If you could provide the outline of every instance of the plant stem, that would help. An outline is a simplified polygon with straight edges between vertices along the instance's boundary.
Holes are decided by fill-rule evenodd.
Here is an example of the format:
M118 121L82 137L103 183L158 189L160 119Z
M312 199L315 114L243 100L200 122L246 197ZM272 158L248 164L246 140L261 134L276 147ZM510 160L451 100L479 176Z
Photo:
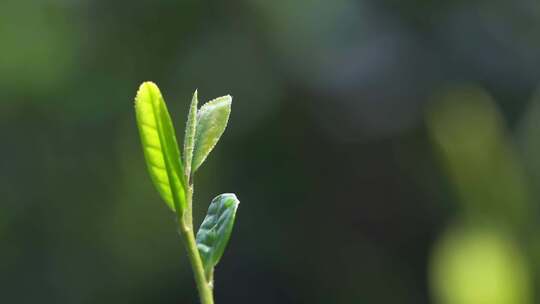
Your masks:
M206 279L204 268L196 243L192 221L192 208L193 186L192 184L187 187L186 195L187 209L184 214L184 215L179 218L180 234L184 242L193 272L200 298L201 304L214 304L212 288L212 282Z

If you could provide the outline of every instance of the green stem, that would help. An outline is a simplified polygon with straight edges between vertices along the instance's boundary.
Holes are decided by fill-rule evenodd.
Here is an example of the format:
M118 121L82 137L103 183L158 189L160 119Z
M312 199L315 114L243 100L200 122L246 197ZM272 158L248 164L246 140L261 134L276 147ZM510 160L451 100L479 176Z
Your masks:
M201 257L196 244L192 221L192 208L193 186L190 184L186 192L187 209L182 217L179 218L180 234L184 242L193 272L200 298L201 304L214 304L212 288L212 282L206 279L205 273Z

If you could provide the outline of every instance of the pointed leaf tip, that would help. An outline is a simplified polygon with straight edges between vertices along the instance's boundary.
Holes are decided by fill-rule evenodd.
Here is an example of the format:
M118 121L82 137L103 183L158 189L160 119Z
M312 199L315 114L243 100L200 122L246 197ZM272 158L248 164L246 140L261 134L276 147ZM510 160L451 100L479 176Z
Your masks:
M197 124L197 116L198 96L198 92L199 91L195 90L189 110L188 116L186 124L185 134L184 141L184 156L185 174L187 179L190 179L192 170L192 163L194 147L196 130Z

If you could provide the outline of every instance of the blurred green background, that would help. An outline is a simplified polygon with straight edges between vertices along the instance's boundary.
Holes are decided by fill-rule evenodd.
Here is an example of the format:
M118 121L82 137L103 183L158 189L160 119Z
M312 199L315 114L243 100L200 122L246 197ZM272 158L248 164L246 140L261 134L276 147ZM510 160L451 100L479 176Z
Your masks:
M99 0L1 0L0 13L0 303L198 303L192 275L174 225L174 218L153 188L146 171L134 118L133 99L140 82L153 79L162 90L178 130L182 130L192 92L198 87L201 102L226 94L234 95L230 124L222 139L196 178L195 219L199 223L212 197L224 192L235 192L241 201L233 236L216 274L216 303L338 303L530 304L539 302L540 280L540 96L536 88L540 81L540 3L532 0L501 1L369 0L304 1L232 0L228 1L178 0L112 1Z

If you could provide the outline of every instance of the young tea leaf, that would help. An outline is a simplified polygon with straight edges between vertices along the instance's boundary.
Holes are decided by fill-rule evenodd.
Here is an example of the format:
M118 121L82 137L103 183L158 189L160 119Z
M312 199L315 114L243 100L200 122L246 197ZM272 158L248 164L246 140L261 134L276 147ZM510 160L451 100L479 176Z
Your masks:
M226 128L231 109L232 97L228 95L226 96L220 97L206 103L199 110L197 116L197 124L195 136L195 141L192 168L192 172L195 172L205 160L216 144Z
M197 120L198 91L197 93L197 89L194 93L188 115L186 126L184 141L184 163L187 177L189 180L191 173L192 159L193 155L195 136Z
M225 249L230 237L234 223L235 216L239 201L234 194L221 194L213 199L209 207L208 212L203 222L200 227L196 237L197 246L201 255L206 273L210 273L214 267L219 261Z
M163 199L172 210L178 210L181 214L185 209L185 190L183 178L183 166L181 162L180 155L173 125L170 118L165 102L157 85L151 82L145 82L140 86L135 99L135 109L137 122L146 162L152 181Z

